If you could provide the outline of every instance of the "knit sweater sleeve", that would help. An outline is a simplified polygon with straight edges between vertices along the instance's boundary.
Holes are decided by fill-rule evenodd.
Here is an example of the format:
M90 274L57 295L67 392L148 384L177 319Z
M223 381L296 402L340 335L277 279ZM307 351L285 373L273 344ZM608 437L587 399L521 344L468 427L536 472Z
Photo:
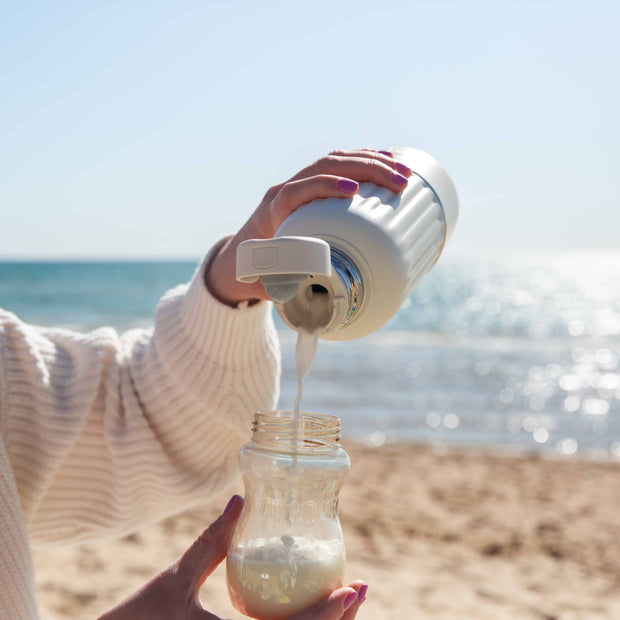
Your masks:
M153 331L133 330L121 336L108 327L86 334L26 325L9 313L0 313L0 359L1 363L0 426L30 543L34 546L80 542L95 538L118 535L204 500L231 482L237 471L236 456L249 431L253 410L276 406L280 357L269 302L231 309L215 300L204 286L202 264L189 285L179 286L166 294L158 307Z

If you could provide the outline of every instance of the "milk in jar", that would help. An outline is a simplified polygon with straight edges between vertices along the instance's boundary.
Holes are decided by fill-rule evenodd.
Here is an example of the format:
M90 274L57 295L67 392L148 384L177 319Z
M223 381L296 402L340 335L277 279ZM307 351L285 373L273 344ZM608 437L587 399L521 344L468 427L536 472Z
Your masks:
M349 457L340 446L340 420L334 416L288 411L267 411L254 414L252 440L240 449L239 462L245 485L245 503L229 547L227 557L227 582L231 601L239 611L259 620L279 620L291 617L319 602L344 584L345 550L343 535L338 516L338 502L341 485L350 467Z
M345 566L344 546L340 540L326 541L316 541L306 538L281 536L254 540L252 544L241 546L233 553L229 554L227 562L227 576L231 598L237 608L250 617L275 620L286 619L312 606L329 595L334 590L342 586Z

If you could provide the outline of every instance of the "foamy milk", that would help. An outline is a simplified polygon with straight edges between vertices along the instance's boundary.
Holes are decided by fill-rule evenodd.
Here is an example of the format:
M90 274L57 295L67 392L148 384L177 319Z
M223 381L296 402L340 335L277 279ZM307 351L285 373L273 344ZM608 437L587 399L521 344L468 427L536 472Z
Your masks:
M343 579L345 559L344 548L341 541L312 541L298 537L283 536L254 540L251 547L240 548L237 553L228 555L227 567L229 593L238 609L247 615L264 620L284 620L312 606L343 585Z

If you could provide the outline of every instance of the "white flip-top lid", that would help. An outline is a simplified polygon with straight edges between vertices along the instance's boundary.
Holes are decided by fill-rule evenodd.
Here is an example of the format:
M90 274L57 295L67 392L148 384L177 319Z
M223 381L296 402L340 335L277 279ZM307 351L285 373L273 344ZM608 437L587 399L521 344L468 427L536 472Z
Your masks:
M292 298L297 292L299 283L311 275L320 275L331 276L330 245L325 241L314 237L284 236L270 239L251 239L240 244L237 249L236 277L240 282L253 283L259 279L264 286L268 295L275 301L283 303Z

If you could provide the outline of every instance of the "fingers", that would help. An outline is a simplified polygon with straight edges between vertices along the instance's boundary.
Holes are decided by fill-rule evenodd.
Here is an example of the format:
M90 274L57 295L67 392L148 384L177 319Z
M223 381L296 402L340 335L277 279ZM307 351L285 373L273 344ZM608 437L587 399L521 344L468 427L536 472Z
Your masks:
M396 161L387 151L383 152L361 149L352 151L340 150L334 151L305 168L288 181L294 181L320 174L337 175L360 182L368 181L387 188L395 192L401 192L407 184L407 179L412 173L411 169L403 163Z
M267 192L258 208L235 238L239 242L251 238L270 238L286 218L299 207L316 199L336 197L345 198L350 197L356 193L360 183L368 181L387 188L397 193L405 188L412 173L411 169L394 159L387 151L383 152L360 149L348 151L342 150L334 151L305 168L286 182L272 187Z
M316 199L335 197L344 198L351 196L357 192L359 186L356 182L350 179L324 174L321 174L288 182L282 186L272 202L273 216L279 223L299 207Z
M369 181L399 193L408 184L408 178L412 173L408 167L399 162L395 162L388 156L372 151L336 151L307 167L286 183L278 186L276 196L271 196L273 207L273 219L270 223L275 230L280 223L300 206L317 199L323 198L351 196L357 192L360 182Z
M368 585L363 582L364 581L358 581L348 584L348 586L353 588L357 591L357 596L354 602L345 612L341 619L342 620L352 620L355 618L360 607L366 601L366 594L368 590Z
M230 501L222 515L203 532L183 555L178 562L178 571L181 577L191 584L196 593L207 578L225 557L235 526L243 505L243 498L235 495Z
M355 617L360 606L364 601L367 588L366 584L361 581L355 581L342 588L336 590L326 599L322 601L310 609L295 616L289 620L353 620Z

